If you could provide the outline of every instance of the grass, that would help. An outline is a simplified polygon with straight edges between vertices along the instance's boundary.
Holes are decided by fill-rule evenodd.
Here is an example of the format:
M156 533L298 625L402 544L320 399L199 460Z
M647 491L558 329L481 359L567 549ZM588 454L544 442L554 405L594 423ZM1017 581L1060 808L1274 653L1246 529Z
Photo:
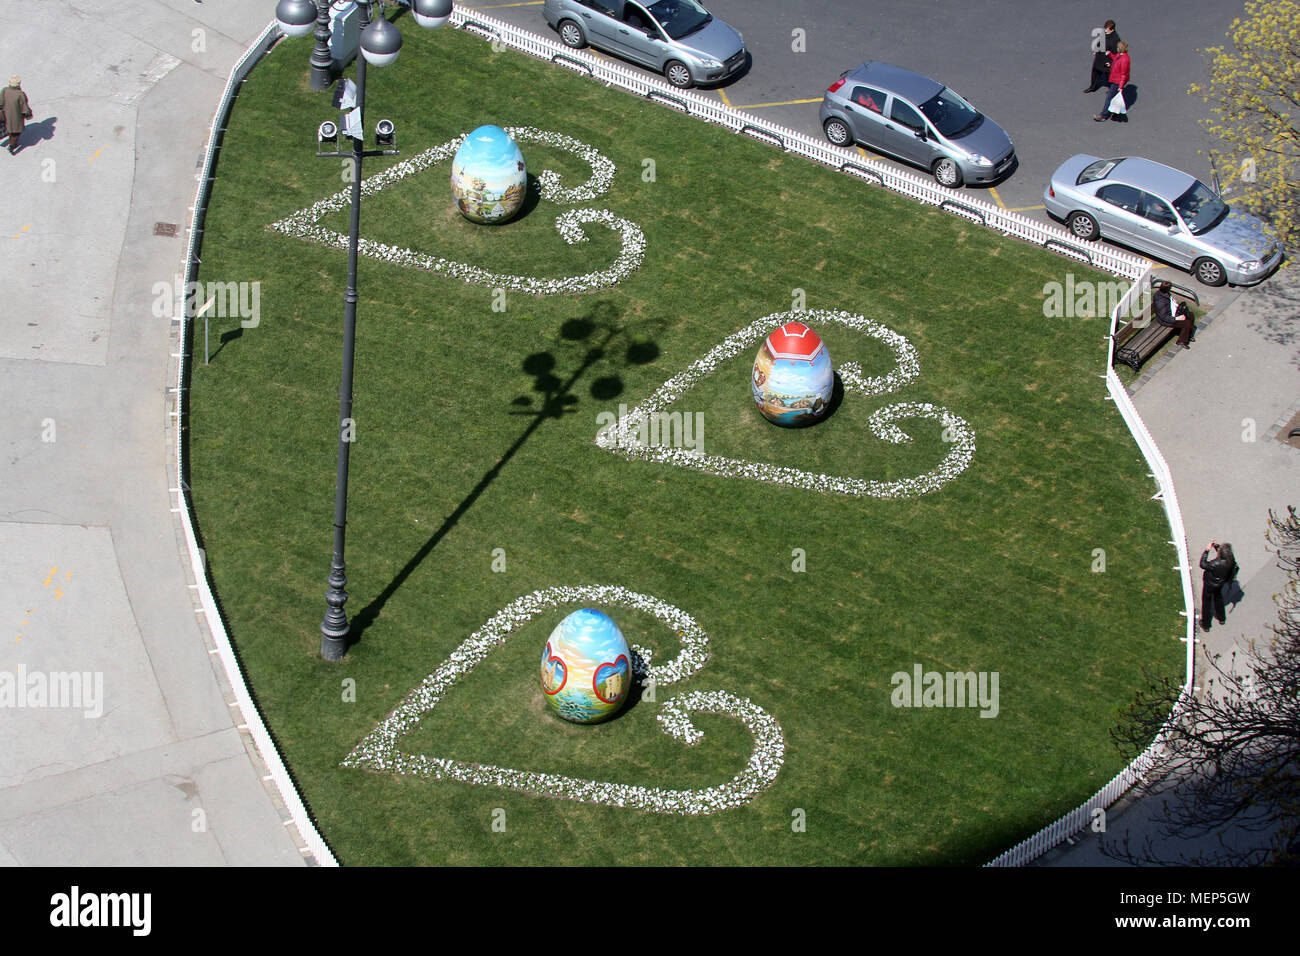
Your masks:
M619 167L610 192L582 206L608 209L643 228L648 248L642 268L618 286L585 295L537 297L511 292L498 312L490 288L362 259L348 543L349 613L360 636L341 665L318 658L331 535L345 254L267 231L264 226L344 187L335 161L312 159L310 142L328 102L307 89L306 41L282 43L243 85L226 135L203 248L203 281L261 281L261 324L248 330L229 317L213 364L193 366L189 423L191 482L212 578L257 699L326 837L344 863L969 864L983 862L1088 797L1123 765L1106 732L1145 668L1179 672L1180 591L1150 477L1101 382L1103 319L1043 319L1042 287L1078 265L734 135L454 31L408 31L401 63L369 74L369 121L391 115L407 157L487 122L556 130L596 147ZM695 819L645 814L463 784L340 769L341 759L469 634L517 596L554 585L606 583L654 595L693 614L711 637L711 659L696 676L659 694L719 689L750 698L782 724L787 758L774 784L746 806ZM920 380L889 397L847 399L831 419L809 430L781 431L761 421L747 391L750 355L727 362L675 406L704 413L706 451L870 478L916 473L937 465L944 445L919 421L914 448L885 447L864 428L867 413L897 400L940 403L972 424L978 446L971 468L936 493L894 502L826 495L620 458L593 445L598 414L640 401L728 335L764 315L788 310L801 288L810 307L859 312L907 336L920 352ZM401 745L409 752L642 785L702 787L727 781L742 768L751 742L735 720L699 716L706 740L690 750L659 732L646 700L603 726L571 727L546 714L537 681L541 647L565 610L535 618L458 685ZM506 227L474 227L452 210L445 164L365 201L362 235L506 272L567 276L611 262L617 241L592 226L590 244L564 246L545 201ZM891 675L923 669L1000 672L1000 713L891 707ZM613 609L628 639L671 658L677 637L651 618ZM832 358L884 371L877 345L822 327ZM566 153L525 144L530 173L553 167L570 187L588 176ZM806 811L807 832L791 832L794 810ZM806 552L806 572L791 571L796 548Z

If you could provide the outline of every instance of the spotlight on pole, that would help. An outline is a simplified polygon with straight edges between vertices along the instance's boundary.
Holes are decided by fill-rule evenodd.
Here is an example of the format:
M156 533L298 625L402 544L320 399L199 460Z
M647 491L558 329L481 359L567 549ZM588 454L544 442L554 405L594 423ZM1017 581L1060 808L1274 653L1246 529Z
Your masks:
M377 123L375 131L375 141L378 148L385 149L390 149L395 147L395 126L391 120L387 119L382 119Z

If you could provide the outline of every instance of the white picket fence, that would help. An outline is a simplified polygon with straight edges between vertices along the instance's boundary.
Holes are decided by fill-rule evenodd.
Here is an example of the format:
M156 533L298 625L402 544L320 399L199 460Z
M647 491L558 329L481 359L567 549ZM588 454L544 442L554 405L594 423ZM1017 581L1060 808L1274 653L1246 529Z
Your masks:
M1136 280L1112 317L1112 332L1121 310L1138 295L1151 270L1141 257L1098 244L1083 244L1057 225L1040 223L987 202L942 188L932 181L753 116L693 92L680 90L654 77L569 48L476 11L456 7L452 12L451 25L504 45L562 65L598 80L852 175L1116 275ZM190 560L204 614L247 727L302 838L320 866L336 866L338 862L316 828L250 695L208 581L203 556L197 545L187 488L178 480L177 501ZM1150 466L1173 533L1182 575L1187 622L1187 666L1184 694L1190 693L1195 632L1192 590L1183 524L1169 469L1110 364L1113 343L1107 348L1107 388ZM212 122L182 270L187 282L197 280L203 227L217 153L235 91L280 35L274 20L250 46L232 70ZM1087 802L990 862L990 866L1023 865L1090 825L1094 808L1109 806L1145 775L1160 747L1159 738ZM187 355L181 355L177 367L178 422L184 422L188 400ZM176 473L183 476L185 459L184 428L176 428ZM189 340L191 316L179 308L181 347Z

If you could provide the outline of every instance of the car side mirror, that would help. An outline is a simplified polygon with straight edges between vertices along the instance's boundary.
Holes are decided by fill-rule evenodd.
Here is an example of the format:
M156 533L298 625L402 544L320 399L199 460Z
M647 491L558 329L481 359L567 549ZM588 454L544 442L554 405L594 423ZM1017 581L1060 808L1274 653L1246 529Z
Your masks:
M1180 227L1175 223L1168 226L1168 233L1171 235L1177 235L1180 231Z
M924 129L914 131L914 135L920 140L923 141L927 141L927 135Z

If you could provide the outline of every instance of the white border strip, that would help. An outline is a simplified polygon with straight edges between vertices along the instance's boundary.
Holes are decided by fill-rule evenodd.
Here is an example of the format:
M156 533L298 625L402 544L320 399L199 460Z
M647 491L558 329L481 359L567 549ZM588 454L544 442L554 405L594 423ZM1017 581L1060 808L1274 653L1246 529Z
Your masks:
M180 355L176 376L178 403L177 426L175 430L176 498L190 564L205 618L245 724L306 847L320 866L338 866L337 860L316 828L248 690L207 578L204 560L198 548L184 482L184 428L186 395L185 352L191 318L183 307L180 311ZM278 26L273 20L249 47L231 71L211 124L203 168L191 220L189 242L181 270L187 281L192 280L191 269L197 268L200 230L219 138L224 126L234 92L254 66L273 44L278 33Z
M1163 740L1184 709L1184 702L1192 693L1196 634L1195 627L1194 596L1184 523L1169 468L1113 367L1114 336L1122 315L1126 316L1150 280L1151 272L1149 267L1134 283L1112 313L1107 349L1107 390L1149 465L1158 490L1154 497L1161 499L1173 537L1172 543L1176 549L1185 607L1185 679L1178 703L1151 744L1089 800L991 861L988 866L1019 866L1029 862L1090 826L1096 809L1109 807L1133 786L1143 779L1164 748Z

